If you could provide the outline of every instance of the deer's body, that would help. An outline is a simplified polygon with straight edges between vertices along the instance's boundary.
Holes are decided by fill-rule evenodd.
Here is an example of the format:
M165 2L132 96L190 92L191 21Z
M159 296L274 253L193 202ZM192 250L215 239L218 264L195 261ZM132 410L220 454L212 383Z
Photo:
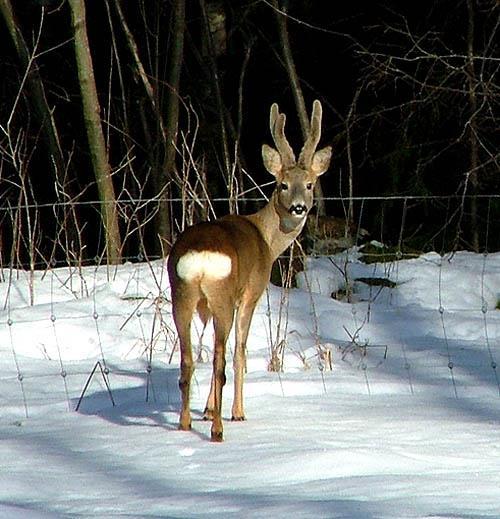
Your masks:
M256 213L247 216L229 215L212 222L204 222L190 227L179 237L170 253L167 266L171 285L174 319L179 336L181 353L181 372L179 381L182 397L182 405L179 429L188 430L192 427L189 404L191 378L194 368L191 341L191 321L196 310L204 323L214 318L214 357L212 382L204 417L213 421L211 435L213 441L222 441L223 433L221 414L222 390L225 383L225 346L235 317L236 342L234 356L234 397L232 411L232 420L245 420L242 400L246 342L254 309L269 280L273 262L293 241L301 232L312 204L314 185L318 176L328 168L331 154L330 147L314 152L320 137L321 105L315 101L311 123L311 136L305 144L297 163L284 135L285 115L279 114L277 104L271 108L271 129L278 151L264 144L263 149L264 163L269 172L275 176L278 184L268 204Z

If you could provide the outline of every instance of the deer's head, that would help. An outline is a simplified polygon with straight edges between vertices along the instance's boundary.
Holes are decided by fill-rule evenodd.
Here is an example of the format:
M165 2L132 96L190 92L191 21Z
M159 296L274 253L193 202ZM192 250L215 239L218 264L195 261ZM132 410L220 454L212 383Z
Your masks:
M297 160L293 151L284 134L284 130L286 118L285 114L279 113L279 109L276 103L271 106L270 115L270 129L276 148L263 144L262 149L262 154L265 167L276 179L277 184L274 196L276 208L282 217L287 219L293 227L304 221L313 204L314 188L318 177L328 169L332 152L330 145L317 151L316 150L321 134L322 107L320 101L314 100L309 133Z

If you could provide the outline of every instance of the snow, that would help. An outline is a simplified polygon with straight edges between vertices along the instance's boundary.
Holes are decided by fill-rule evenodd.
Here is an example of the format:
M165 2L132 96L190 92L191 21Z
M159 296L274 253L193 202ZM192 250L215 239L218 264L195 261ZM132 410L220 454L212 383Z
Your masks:
M211 375L210 362L197 364L192 396L193 432L177 431L179 401L177 352L164 261L108 267L62 268L36 272L0 271L0 463L0 517L46 518L59 517L208 517L459 518L500 517L500 392L497 369L500 335L500 254L485 255L461 252L443 257L431 252L414 259L366 265L359 260L360 252L355 248L331 258L308 258L305 272L298 275L298 286L286 293L272 285L259 303L251 328L245 389L247 422L225 422L225 443L208 442L210 425L201 419ZM198 347L200 324L195 322L193 333L198 356L208 359L211 332L207 329ZM232 372L228 369L228 384L224 393L224 417L231 416ZM272 343L283 372L269 372ZM390 279L392 286L369 286L359 278ZM349 300L339 294L349 288ZM228 346L228 368L232 345Z

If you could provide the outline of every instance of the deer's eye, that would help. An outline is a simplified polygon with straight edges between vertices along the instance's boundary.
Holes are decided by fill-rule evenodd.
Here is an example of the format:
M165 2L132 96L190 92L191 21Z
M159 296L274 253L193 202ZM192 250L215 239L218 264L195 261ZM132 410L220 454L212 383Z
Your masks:
M306 186L307 190L311 190L313 186L313 184L311 183L307 183Z
M283 182L283 183L280 184L280 188L283 192L284 191L288 190L288 184Z

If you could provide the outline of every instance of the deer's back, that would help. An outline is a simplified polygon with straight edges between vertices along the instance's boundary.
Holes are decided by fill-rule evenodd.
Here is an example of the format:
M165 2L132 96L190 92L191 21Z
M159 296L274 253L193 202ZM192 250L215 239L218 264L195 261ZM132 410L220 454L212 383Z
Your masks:
M272 263L269 248L258 228L244 216L230 215L211 222L203 222L187 228L179 237L172 249L168 261L169 279L177 283L196 282L227 284L233 288L235 297L240 297L247 289L259 295L268 283Z

